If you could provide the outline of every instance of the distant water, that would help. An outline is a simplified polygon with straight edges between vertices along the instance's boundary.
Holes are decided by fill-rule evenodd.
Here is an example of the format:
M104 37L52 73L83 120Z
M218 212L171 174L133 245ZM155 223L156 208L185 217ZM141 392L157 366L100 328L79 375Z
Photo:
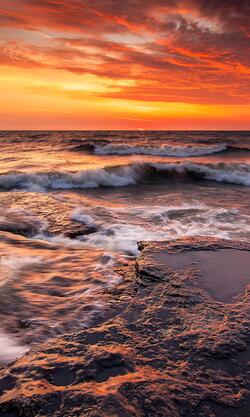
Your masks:
M215 236L228 239L250 240L250 132L145 132L141 131L91 132L7 132L1 131L0 136L1 143L0 166L0 190L1 194L0 211L0 315L2 330L0 334L0 342L5 348L0 355L0 361L11 360L24 351L30 344L39 343L49 337L91 325L101 316L105 316L107 308L103 295L107 289L118 284L120 278L115 271L116 266L134 261L137 251L137 242L143 240L166 240L186 236ZM84 226L91 234L67 233L77 226Z

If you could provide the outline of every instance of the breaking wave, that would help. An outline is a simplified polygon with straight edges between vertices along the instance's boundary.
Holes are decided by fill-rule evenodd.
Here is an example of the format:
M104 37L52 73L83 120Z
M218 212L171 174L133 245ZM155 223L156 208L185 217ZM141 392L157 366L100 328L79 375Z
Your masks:
M51 172L25 173L17 172L4 174L0 175L0 187L6 189L12 189L19 188L34 191L42 192L48 189L56 190L65 189L82 189L104 187L119 187L138 184L147 178L153 178L158 174L164 175L169 178L175 178L182 179L189 177L241 185L250 186L250 165L245 163L226 163L222 162L216 163L196 163L190 162L168 163L146 163L138 162L122 166L116 166L103 168L91 169L75 172L63 172L57 171Z
M88 247L98 248L111 252L135 256L138 254L137 241L160 241L187 236L215 236L226 239L236 236L239 230L244 230L246 234L249 234L249 216L241 214L236 208L224 209L226 208L213 208L197 202L190 204L183 204L179 206L154 206L153 208L146 206L138 206L130 207L129 213L127 208L121 208L113 207L105 210L108 215L106 219L103 218L104 211L90 209L93 215L89 214L90 210L84 207L78 207L74 212L78 211L78 221L87 224L91 219L91 223L96 225L97 229L94 233L80 237L79 243Z
M108 144L103 146L95 145L94 148L94 152L99 155L119 154L120 155L134 155L138 154L145 155L161 156L186 157L207 155L224 151L228 148L226 144L221 144L205 146L193 146L189 145L185 146L179 146L163 145L156 147L149 147L135 146L119 144Z

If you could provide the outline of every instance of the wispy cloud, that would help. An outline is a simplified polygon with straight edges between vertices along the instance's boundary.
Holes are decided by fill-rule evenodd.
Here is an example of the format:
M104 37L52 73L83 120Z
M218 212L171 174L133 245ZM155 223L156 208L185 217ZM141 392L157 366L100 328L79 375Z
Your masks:
M98 97L128 100L138 100L152 102L181 102L193 104L230 104L242 105L250 102L250 3L246 0L233 1L203 0L157 0L153 1L133 0L118 1L114 0L74 0L70 1L62 0L2 0L0 7L1 39L0 45L1 53L0 64L4 67L34 69L34 75L38 69L40 78L42 69L61 74L71 74L72 80L76 76L93 77L93 88L86 88ZM74 82L69 82L69 77L65 75L65 91L69 91ZM78 99L82 89L72 88L70 93ZM106 88L99 88L102 83ZM82 84L87 81L83 79Z

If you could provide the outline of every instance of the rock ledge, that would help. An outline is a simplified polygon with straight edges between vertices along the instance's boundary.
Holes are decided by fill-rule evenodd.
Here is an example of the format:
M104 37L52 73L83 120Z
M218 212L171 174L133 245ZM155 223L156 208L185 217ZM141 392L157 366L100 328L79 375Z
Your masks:
M122 285L107 295L113 317L90 329L66 335L34 348L22 358L0 371L0 416L13 417L49 416L62 417L199 417L247 417L250 404L248 381L249 377L247 364L249 359L249 288L247 284L227 302L220 301L212 296L204 287L202 278L204 274L203 263L199 256L209 254L212 263L218 251L232 250L239 254L250 255L250 245L241 243L204 238L178 240L174 242L139 243L141 252L136 262L136 269L126 268L119 270L124 278ZM228 252L223 252L220 276L223 281L225 257Z

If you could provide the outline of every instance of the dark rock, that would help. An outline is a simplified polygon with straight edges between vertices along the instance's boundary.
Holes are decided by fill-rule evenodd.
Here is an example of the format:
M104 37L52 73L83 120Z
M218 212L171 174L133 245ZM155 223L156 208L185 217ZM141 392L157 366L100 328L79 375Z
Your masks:
M248 417L250 400L247 383L249 376L247 364L249 360L249 292L243 288L231 302L218 301L202 286L202 272L198 259L196 265L186 263L187 253L206 251L216 254L218 250L230 249L249 252L250 246L246 244L211 239L199 238L160 243L140 243L141 253L137 260L136 272L128 266L120 271L124 279L119 291L107 295L107 299L117 312L113 318L94 327L64 336L33 348L28 354L0 371L0 416L41 417L139 417ZM176 254L177 268L163 260L166 254Z
M24 194L20 193L15 194L11 193L13 195L15 202L15 206L12 207L10 200L10 207L8 211L0 205L0 211L1 215L0 224L0 230L27 237L32 237L38 234L44 234L49 236L62 235L71 239L74 239L87 234L93 233L97 230L95 227L86 225L71 219L72 211L76 208L65 201L59 201L44 194L34 195L29 198Z

